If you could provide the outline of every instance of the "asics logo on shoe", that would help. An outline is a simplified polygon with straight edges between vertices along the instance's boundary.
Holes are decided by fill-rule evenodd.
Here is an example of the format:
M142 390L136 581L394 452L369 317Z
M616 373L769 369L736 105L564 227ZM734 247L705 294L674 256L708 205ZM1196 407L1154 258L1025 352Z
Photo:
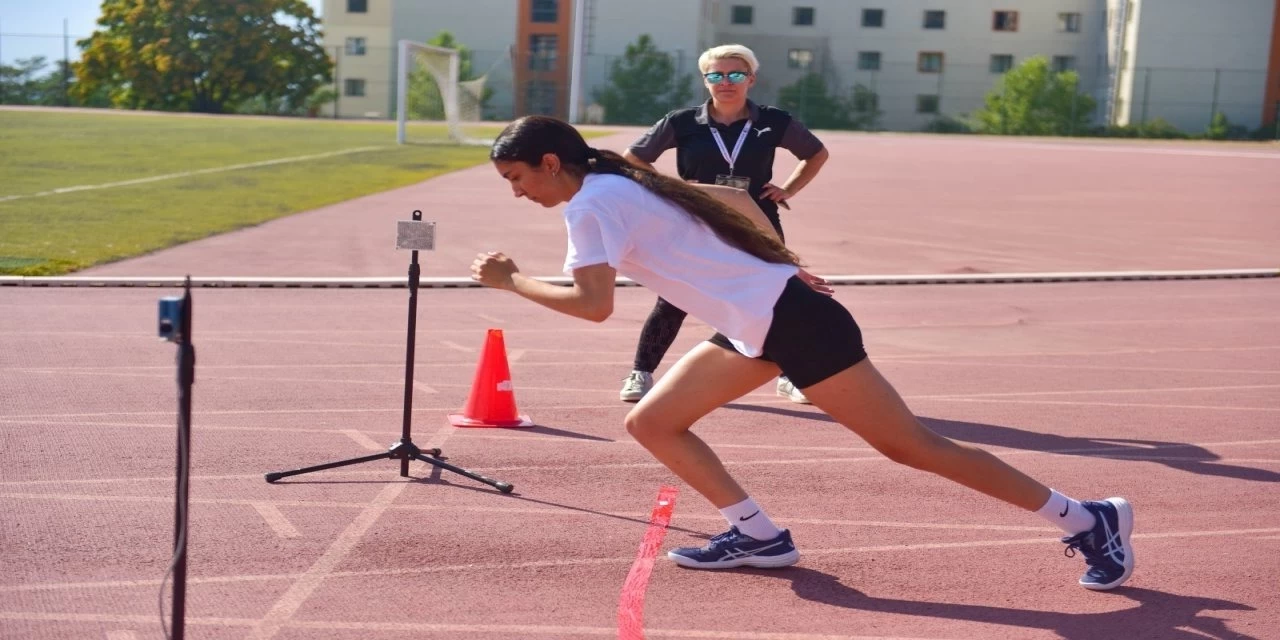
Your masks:
M1113 531L1104 518L1102 523L1106 537L1106 542L1101 546L1101 551L1110 558L1113 562L1123 565L1124 561L1123 549L1119 534Z
M749 515L744 517L740 517L739 520L744 522L751 519L760 513L759 509L757 511Z
M759 548L752 550L746 550L736 547L732 549L726 549L723 554L721 560L741 558L743 557L754 556L785 545L786 541L778 541L778 542Z

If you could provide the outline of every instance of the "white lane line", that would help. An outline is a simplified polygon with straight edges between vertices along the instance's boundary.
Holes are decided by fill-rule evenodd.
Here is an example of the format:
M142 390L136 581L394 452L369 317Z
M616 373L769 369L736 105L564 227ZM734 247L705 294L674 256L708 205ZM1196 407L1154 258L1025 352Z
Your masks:
M351 429L339 431L354 441L359 445L371 451L377 451L386 450L387 446L374 440L360 431Z
M347 557L373 525L393 503L409 484L408 482L395 482L383 488L338 536L321 557L296 580L254 627L248 636L252 640L270 640L289 624L292 618L307 600ZM426 440L425 448L441 446L453 431L453 426L443 427ZM415 462L417 468L426 467L425 463Z
M259 501L254 501L252 506L262 517L279 538L296 538L301 537L301 534L275 505Z
M516 562L468 563L454 565L434 564L416 567L331 572L326 575L331 578L419 575L434 573L496 571L520 571L526 569L610 565L629 566L634 560L633 556L581 558ZM976 540L959 542L876 545L836 548L805 548L805 555L833 555L884 552L974 548L1039 544L1057 544L1058 540L1046 527L1046 536L1008 539ZM44 583L0 586L0 593L151 587L160 585L159 579L63 583ZM1223 537L1245 537L1253 539L1280 538L1280 528L1250 528L1242 529L1157 532L1132 534L1133 539L1158 540ZM189 584L228 584L299 579L304 574L263 574L188 578ZM137 616L137 621L124 615L108 621L131 622L153 622L155 617ZM717 516L681 516L676 520L712 520L722 522ZM15 613L0 612L0 620Z
M385 148L384 146L366 146L316 154L296 156L187 171L93 185L80 185L55 189L38 193L0 196L0 202L40 197L150 183L159 181L245 169L307 161L356 153L372 151Z
M438 343L453 350L470 354L475 353L475 349L471 348L449 340L439 340Z
M324 631L336 629L367 632L482 634L516 638L534 636L561 638L573 636L616 637L617 627L561 626L557 625L467 624L420 622L367 622L307 620L289 622L284 626L290 629ZM693 638L713 640L927 640L919 637L818 634L788 632L782 633L729 630L723 631L703 629L665 629L645 628L646 637L661 638ZM0 611L0 620L32 622L87 623L122 623L145 624L156 622L144 615L25 612ZM206 627L246 627L256 623L251 619L237 618L189 617L184 619L188 625ZM136 637L131 635L118 639L123 640Z

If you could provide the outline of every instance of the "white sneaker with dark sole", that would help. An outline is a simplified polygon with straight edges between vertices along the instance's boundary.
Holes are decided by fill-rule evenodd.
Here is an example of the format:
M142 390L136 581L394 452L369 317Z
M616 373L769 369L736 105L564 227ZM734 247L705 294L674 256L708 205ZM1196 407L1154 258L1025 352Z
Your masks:
M787 377L779 377L777 380L776 391L777 395L788 399L797 404L812 404L799 388L798 389Z
M619 394L620 400L627 402L638 402L651 390L654 385L653 374L649 372L636 371L632 371L624 381L624 384Z

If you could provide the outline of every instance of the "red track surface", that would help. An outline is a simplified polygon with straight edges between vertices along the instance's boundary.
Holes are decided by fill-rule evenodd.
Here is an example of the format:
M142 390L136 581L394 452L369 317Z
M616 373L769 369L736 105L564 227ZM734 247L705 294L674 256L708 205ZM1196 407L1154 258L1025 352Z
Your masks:
M892 465L814 409L790 404L762 388L697 426L777 522L792 529L804 557L794 569L711 573L678 569L657 554L641 602L644 637L800 640L839 638L1280 638L1280 484L1279 281L1244 280L841 288L837 295L859 317L873 358L921 417L943 435L985 447L1065 493L1088 499L1123 494L1136 505L1138 570L1126 588L1100 595L1074 585L1083 563L1062 556L1057 533L1035 517L923 473ZM264 483L262 473L384 451L400 435L406 291L196 290L196 382L187 631L189 638L619 638L620 611L663 485L681 487L662 548L697 542L724 526L713 508L659 466L625 434L616 393L653 294L620 289L616 317L600 326L564 318L498 291L425 289L420 296L414 434L420 446L441 446L450 461L517 485L511 496L416 463L407 482L391 460ZM1274 267L1280 232L1275 216L1277 156L1251 148L1103 146L890 136L832 137L833 163L784 221L792 244L823 273ZM173 346L154 339L156 299L172 290L0 289L0 432L2 436L0 638L160 638L157 598L172 536L175 375ZM564 240L556 213L508 200L500 180L483 168L93 271L105 275L397 275L408 257L390 248L394 221L416 206L441 223L438 253L424 254L427 275L463 275L471 253L493 248L510 252L528 273L557 274ZM519 408L541 426L521 430L453 429L444 418L464 403L485 327L505 329ZM710 332L691 320L667 363Z

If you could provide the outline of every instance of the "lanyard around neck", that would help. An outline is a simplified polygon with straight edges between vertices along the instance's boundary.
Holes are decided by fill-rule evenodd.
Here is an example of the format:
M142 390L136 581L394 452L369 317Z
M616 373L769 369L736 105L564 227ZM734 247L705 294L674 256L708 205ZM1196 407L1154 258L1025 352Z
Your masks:
M745 123L731 154L728 150L719 132L714 125L708 125L712 136L729 167L729 174L733 175L736 160L741 150L751 128L752 121L748 119Z

